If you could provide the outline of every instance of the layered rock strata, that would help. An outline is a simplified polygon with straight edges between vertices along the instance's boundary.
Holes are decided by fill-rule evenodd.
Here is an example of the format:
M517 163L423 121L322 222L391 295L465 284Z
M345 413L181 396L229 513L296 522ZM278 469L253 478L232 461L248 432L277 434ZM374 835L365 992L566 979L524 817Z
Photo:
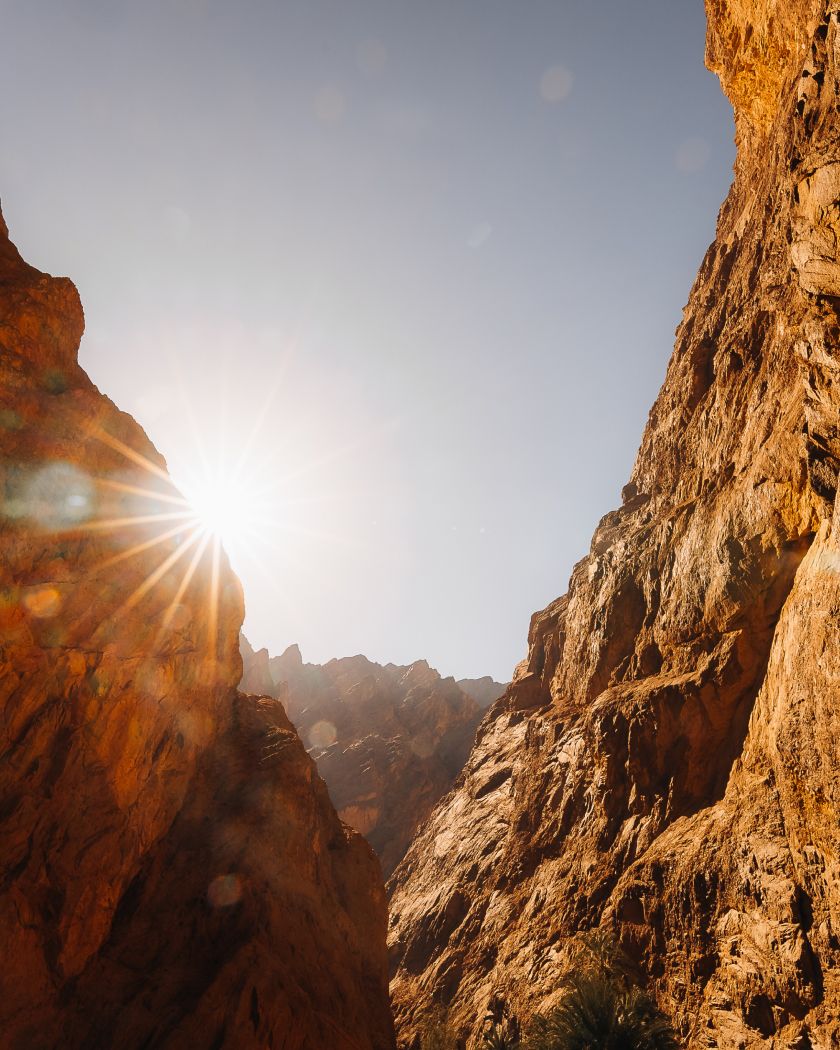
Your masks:
M86 1047L343 1048L385 1050L394 1044L385 984L385 901L375 858L365 843L338 820L322 782L277 701L237 694L241 665L237 641L244 608L240 588L216 542L202 531L169 480L163 461L139 426L99 392L76 362L84 315L73 283L38 272L19 257L0 218L0 771L0 1028L3 1046L15 1050Z
M490 997L498 993L524 1018L552 1003L581 931L598 926L614 934L637 961L687 1047L828 1047L840 1044L840 714L840 512L837 508L840 389L840 2L833 0L708 0L708 58L735 107L738 145L736 177L685 312L662 390L652 410L622 507L604 517L564 596L532 619L528 654L505 698L487 715L457 788L435 810L394 875L391 918L392 992L401 1040L409 1046L433 1005L443 1003L472 1046Z
M277 657L270 657L265 649L255 653L244 639L243 659L245 679L261 681L268 672L274 681L273 694L279 697L317 764L341 818L365 836L379 856L386 880L402 857L414 835L440 798L451 788L471 748L483 706L451 678L444 679L422 659L408 666L380 665L359 656L332 660L323 665L305 663L296 644ZM489 694L501 695L505 688L489 678L466 684L485 701Z

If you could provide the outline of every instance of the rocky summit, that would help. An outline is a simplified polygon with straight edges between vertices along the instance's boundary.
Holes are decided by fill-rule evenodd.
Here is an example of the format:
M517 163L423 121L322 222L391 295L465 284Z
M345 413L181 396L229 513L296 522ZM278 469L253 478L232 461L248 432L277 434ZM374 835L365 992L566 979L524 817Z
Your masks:
M0 1042L8 1049L184 1047L386 1050L394 1044L386 989L385 898L376 858L361 837L339 822L323 784L278 701L236 693L242 669L237 640L243 613L242 593L217 542L200 529L167 476L165 464L139 426L98 391L76 361L84 315L73 283L41 273L21 260L0 218L0 700L3 716L0 731Z
M367 838L381 860L384 877L387 881L417 831L442 796L454 785L473 743L475 731L490 698L498 699L506 688L488 677L457 684L453 678L443 678L422 659L407 666L381 665L360 656L332 660L322 665L304 663L299 648L293 644L282 655L271 658L265 648L255 652L243 635L243 682L252 683L279 697L324 778L340 817Z
M840 388L840 2L821 0L707 0L709 62L735 109L738 151L735 179L686 309L663 387L653 408L621 507L602 519L587 555L574 569L567 594L532 619L528 654L505 698L487 715L457 788L438 806L395 873L391 920L392 990L400 1039L409 1046L435 1004L445 1004L462 1035L475 1034L492 996L501 996L522 1019L552 1004L581 932L597 927L616 937L641 968L650 988L689 1048L830 1047L840 1043L840 714L840 513L837 502Z

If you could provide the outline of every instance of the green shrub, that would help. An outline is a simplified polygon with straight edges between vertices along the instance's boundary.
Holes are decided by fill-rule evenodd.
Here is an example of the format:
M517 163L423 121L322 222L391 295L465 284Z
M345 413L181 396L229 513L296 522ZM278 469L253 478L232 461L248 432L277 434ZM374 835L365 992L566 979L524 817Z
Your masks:
M651 997L637 987L625 988L612 977L602 974L588 974L571 979L567 990L559 1005L533 1020L527 1044L527 1050L676 1050L678 1043L669 1021L659 1010Z
M532 1020L524 1050L677 1050L678 1042L669 1020L658 1008L652 997L637 986L638 975L628 959L612 941L598 933L582 938L586 956L572 977L568 978L563 996L558 1005Z

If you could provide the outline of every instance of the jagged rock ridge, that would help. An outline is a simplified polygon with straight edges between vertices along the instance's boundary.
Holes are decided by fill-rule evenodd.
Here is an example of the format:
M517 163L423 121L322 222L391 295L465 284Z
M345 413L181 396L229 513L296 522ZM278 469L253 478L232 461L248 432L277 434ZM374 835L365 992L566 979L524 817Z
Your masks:
M339 822L322 783L277 700L237 695L242 594L223 554L192 525L160 457L138 425L100 394L76 361L84 314L72 282L43 274L21 260L0 217L0 707L0 944L0 1032L9 1050L61 1048L322 1048L385 1050L393 1045L385 973L385 901L376 859L362 839Z
M505 687L487 678L465 681L466 690L451 678L443 678L422 659L408 666L381 665L360 656L332 660L323 665L304 663L297 644L274 658L264 648L256 652L242 635L243 680L280 698L325 780L340 817L365 836L379 855L386 880L402 857L414 835L440 798L451 788L467 757L484 707L503 694Z
M840 672L840 514L836 505L840 460L840 219L840 4L835 0L708 0L708 58L735 107L738 147L735 181L688 303L662 391L653 407L622 507L604 517L564 596L532 619L527 658L504 700L485 718L459 784L434 812L394 875L391 905L392 992L401 1040L409 1045L433 1002L449 1003L462 1033L474 1035L491 994L501 994L523 1018L553 1001L578 931L599 926L614 933L640 965L688 1047L826 1047L840 1043L840 766L836 696Z
M488 675L477 679L465 679L457 680L458 687L475 701L482 710L485 710L502 697L508 685L497 682Z

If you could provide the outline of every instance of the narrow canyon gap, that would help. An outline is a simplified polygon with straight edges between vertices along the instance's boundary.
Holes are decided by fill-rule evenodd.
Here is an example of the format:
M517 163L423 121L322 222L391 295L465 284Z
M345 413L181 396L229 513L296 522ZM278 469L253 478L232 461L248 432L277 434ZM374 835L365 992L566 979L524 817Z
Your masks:
M305 663L296 644L274 658L264 649L255 652L243 635L241 641L244 689L278 698L318 766L340 818L364 835L376 852L387 880L437 801L450 790L470 751L483 711L504 693L505 686L488 678L457 681L442 677L422 659L408 666L378 664L360 656L333 659L324 665Z

